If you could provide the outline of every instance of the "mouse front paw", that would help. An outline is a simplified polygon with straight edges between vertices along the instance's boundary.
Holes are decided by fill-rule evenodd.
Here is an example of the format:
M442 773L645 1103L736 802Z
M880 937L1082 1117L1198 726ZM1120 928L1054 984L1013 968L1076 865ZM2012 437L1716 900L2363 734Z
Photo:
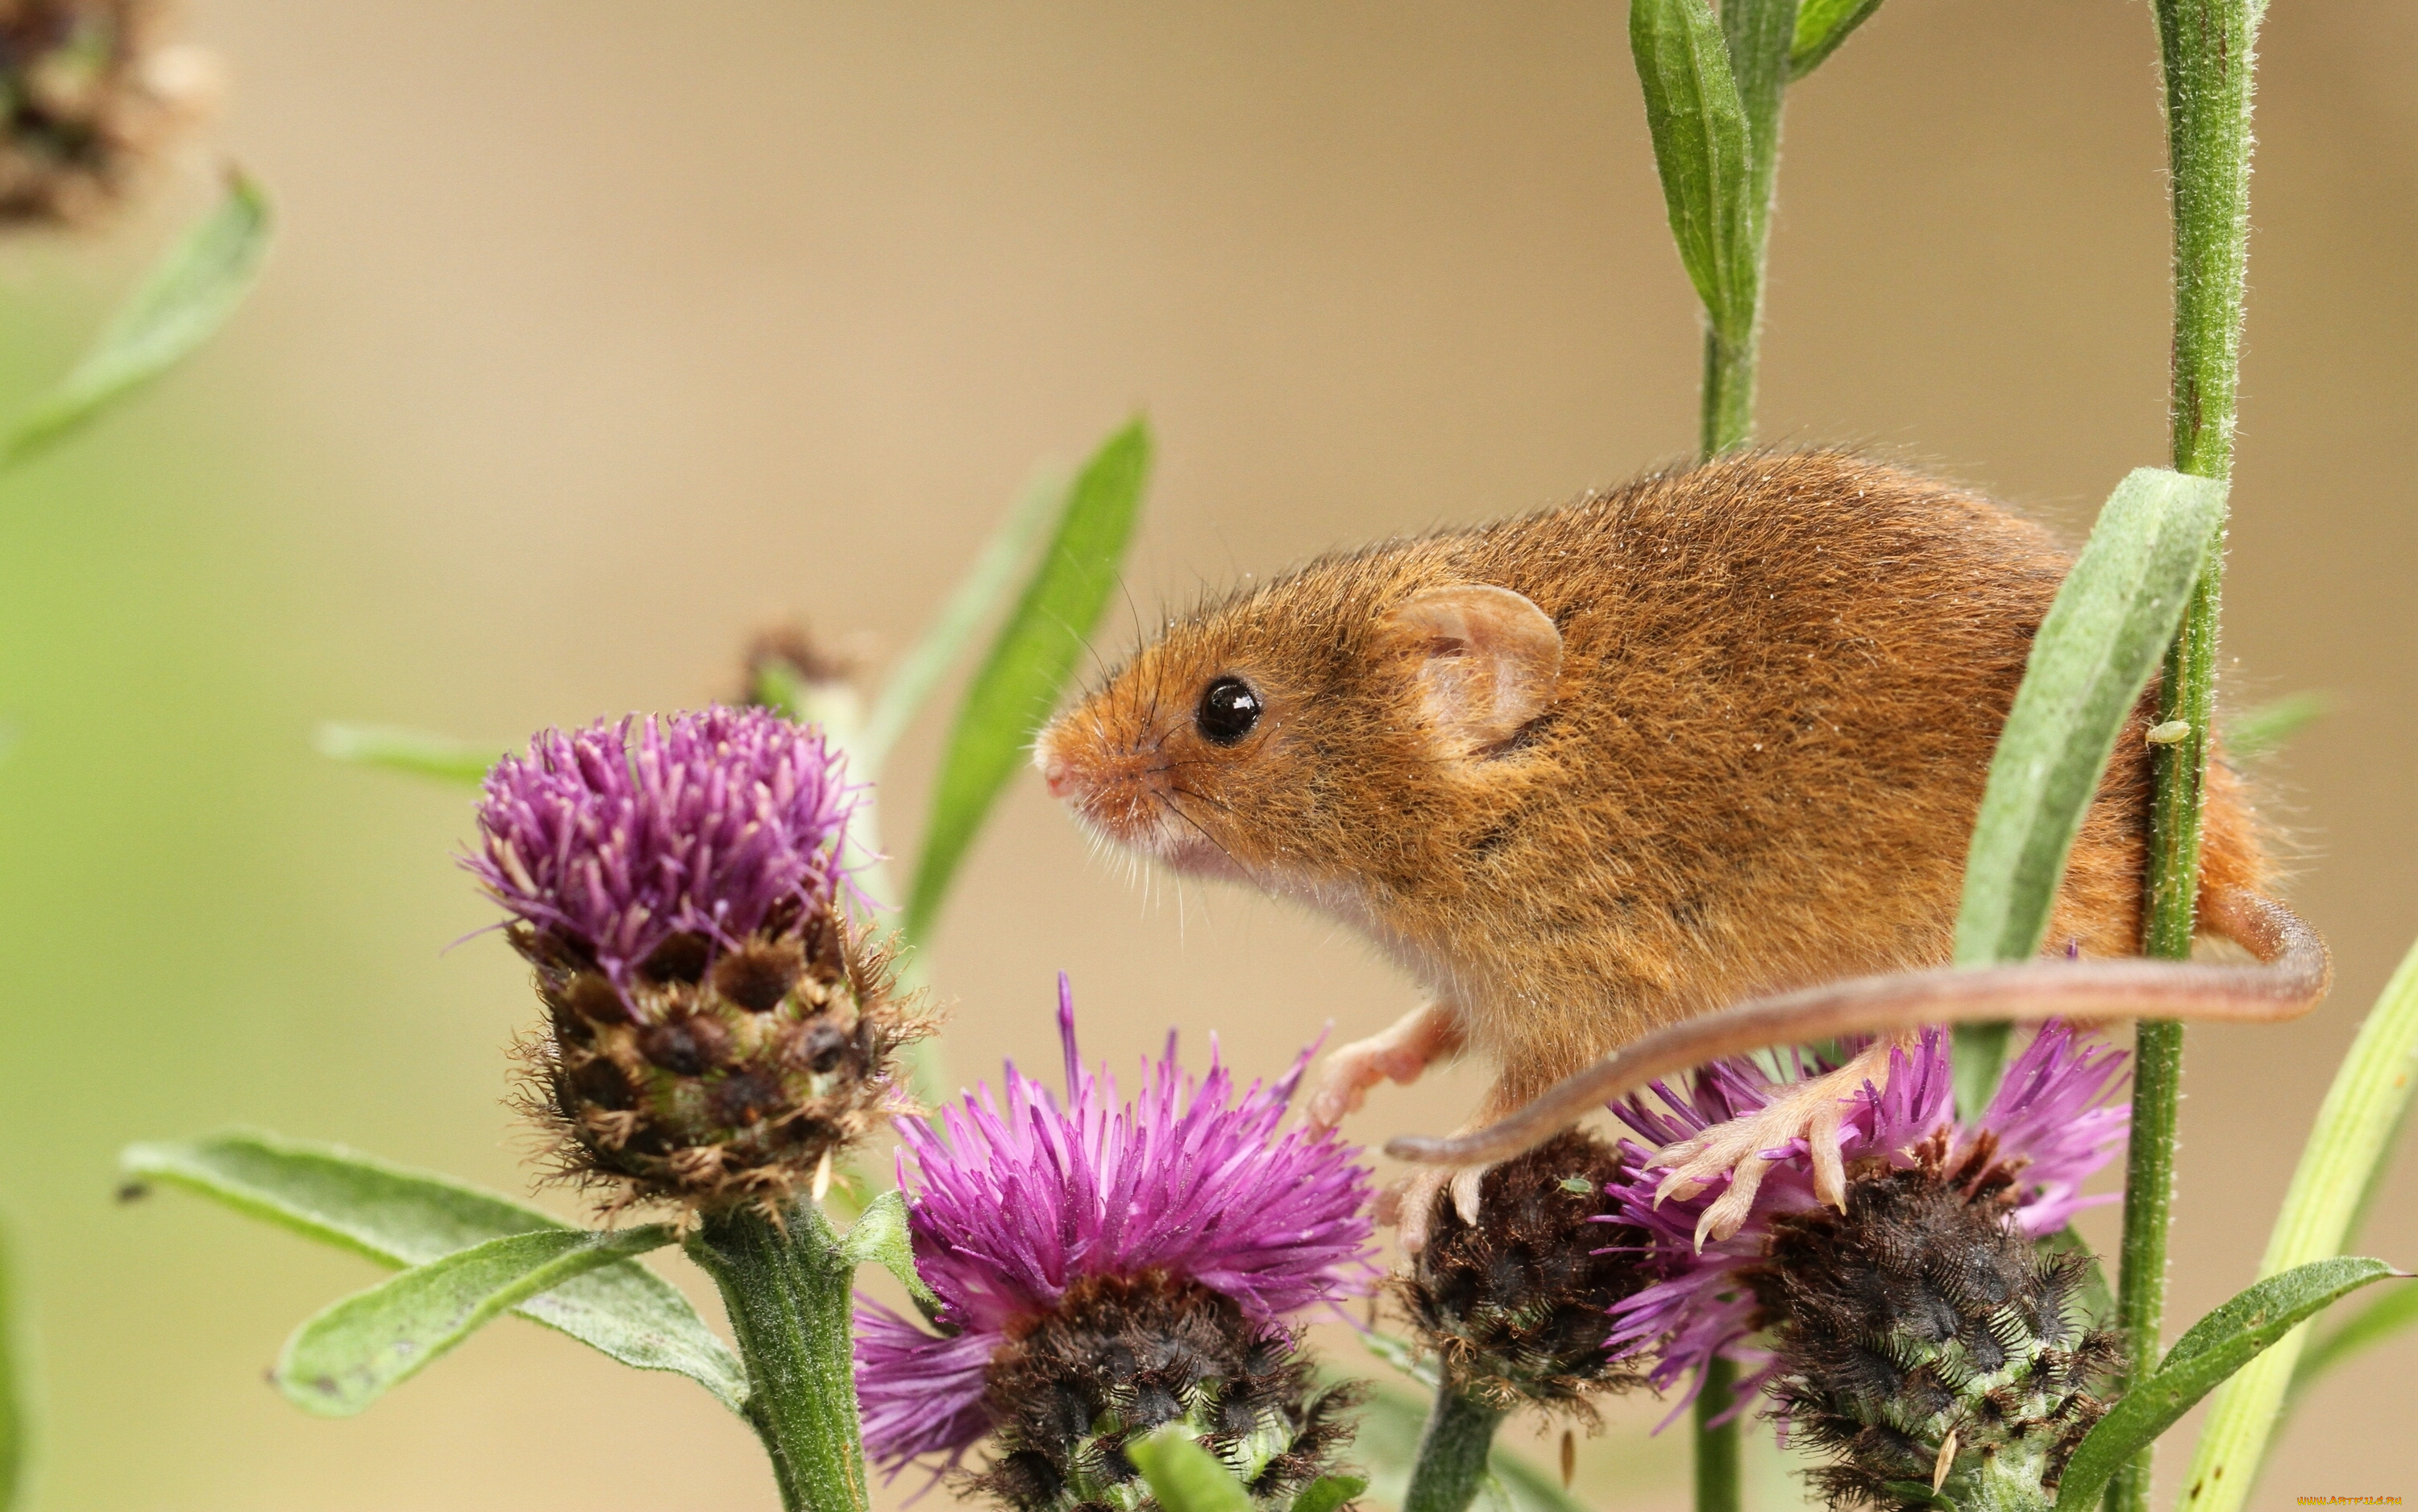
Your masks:
M1656 1189L1655 1202L1691 1197L1726 1176L1729 1185L1700 1216L1694 1236L1696 1246L1732 1236L1746 1221L1768 1166L1791 1153L1800 1139L1809 1153L1814 1194L1818 1201L1844 1211L1845 1179L1841 1152L1844 1116L1850 1102L1868 1082L1886 1082L1895 1041L1885 1038L1832 1071L1780 1090L1764 1108L1712 1127L1657 1152L1649 1164L1665 1171Z
M1448 1010L1433 1003L1409 1014L1379 1034L1337 1047L1322 1063L1315 1088L1306 1105L1306 1117L1313 1127L1330 1127L1363 1106L1368 1091L1386 1080L1406 1084L1416 1080L1433 1061L1458 1047L1459 1031Z

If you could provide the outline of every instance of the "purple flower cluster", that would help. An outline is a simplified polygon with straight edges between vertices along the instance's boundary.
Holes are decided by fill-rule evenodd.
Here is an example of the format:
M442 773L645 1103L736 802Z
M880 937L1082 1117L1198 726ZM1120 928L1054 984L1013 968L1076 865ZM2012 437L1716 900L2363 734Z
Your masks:
M1716 1354L1738 1356L1758 1305L1738 1273L1764 1262L1773 1215L1816 1208L1809 1147L1803 1138L1774 1153L1748 1218L1733 1236L1696 1248L1699 1215L1727 1189L1726 1178L1687 1199L1654 1200L1661 1170L1649 1165L1652 1152L1767 1106L1777 1084L1751 1060L1716 1062L1699 1072L1688 1095L1659 1083L1653 1089L1669 1111L1635 1095L1613 1110L1645 1144L1625 1144L1632 1158L1624 1180L1610 1189L1615 1210L1602 1221L1639 1226L1649 1233L1639 1263L1659 1279L1614 1306L1609 1348L1618 1354L1656 1354L1651 1380L1659 1390L1693 1376L1681 1406L1691 1400ZM1927 1030L1912 1051L1892 1052L1886 1086L1864 1085L1842 1118L1841 1154L1845 1165L1879 1156L1897 1168L1911 1168L1918 1144L1945 1131L1952 1158L1991 1138L1999 1162L2017 1171L2020 1195L2012 1222L2028 1238L2056 1232L2079 1210L2106 1199L2082 1197L2081 1183L2110 1160L2125 1138L2130 1108L2112 1100L2122 1075L2123 1052L2082 1041L2068 1025L2050 1023L2010 1067L1995 1098L1973 1125L1955 1123L1948 1035ZM1752 1400L1752 1382L1737 1400Z
M765 710L715 708L699 712L599 723L573 734L550 729L533 738L527 756L505 756L486 778L479 816L483 846L463 862L503 907L532 928L561 938L589 955L618 986L669 938L695 933L721 950L733 947L788 901L807 909L827 906L845 877L836 850L856 799L819 730L789 723Z
M1002 1108L987 1087L942 1113L941 1129L924 1122L901 1122L900 1180L909 1196L916 1268L941 1301L937 1336L873 1303L860 1308L857 1359L866 1452L891 1471L923 1455L960 1456L992 1428L983 1403L991 1357L1018 1329L1057 1309L1072 1285L1094 1278L1152 1276L1198 1284L1232 1300L1251 1321L1273 1324L1309 1306L1369 1291L1374 1282L1367 1170L1331 1131L1278 1130L1311 1052L1274 1084L1237 1091L1213 1043L1210 1071L1197 1083L1178 1069L1172 1034L1163 1057L1146 1064L1139 1097L1122 1104L1114 1079L1079 1063L1065 978L1061 978L1060 1025L1069 1093L1065 1103L1009 1064Z

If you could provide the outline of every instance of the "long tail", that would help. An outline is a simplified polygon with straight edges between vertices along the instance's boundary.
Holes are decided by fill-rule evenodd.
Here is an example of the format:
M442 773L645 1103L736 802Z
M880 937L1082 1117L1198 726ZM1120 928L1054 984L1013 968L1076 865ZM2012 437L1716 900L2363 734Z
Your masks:
M1507 1160L1541 1143L1599 1107L1669 1075L1752 1050L1840 1036L1955 1023L2122 1017L2249 1023L2288 1022L2314 1008L2331 985L2333 968L2329 946L2303 920L2277 901L2239 889L2211 889L2199 899L2200 928L2245 947L2260 964L2231 966L2133 959L2088 962L2045 961L1976 970L1943 969L1857 978L1744 1002L1651 1032L1556 1084L1518 1112L1486 1128L1458 1138L1396 1137L1385 1148L1396 1159L1423 1164L1473 1165Z

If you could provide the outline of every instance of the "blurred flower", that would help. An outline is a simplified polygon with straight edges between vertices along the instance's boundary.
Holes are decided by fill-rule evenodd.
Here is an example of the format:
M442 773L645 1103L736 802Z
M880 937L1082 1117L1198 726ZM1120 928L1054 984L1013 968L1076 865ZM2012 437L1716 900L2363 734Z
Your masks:
M218 88L216 61L202 49L157 46L154 36L164 7L154 0L0 0L0 90L8 111L0 130L0 222L84 221L112 201L169 134L211 104Z
M1973 1512L2049 1512L2066 1462L2108 1405L2090 1391L2121 1365L2118 1336L2079 1315L2089 1256L2076 1249L2043 1256L2014 1220L2021 1179L1986 1129L1952 1168L1948 1133L1936 1133L1918 1145L1911 1168L1868 1158L1849 1177L1844 1214L1825 1207L1773 1215L1768 1259L1742 1277L1775 1325L1768 1389L1788 1429L1832 1458L1810 1475L1833 1506L1870 1505L1896 1512L1927 1512L1937 1496Z
M1687 1096L1658 1083L1654 1091L1674 1112L1652 1107L1640 1095L1615 1106L1615 1114L1647 1144L1624 1146L1633 1162L1614 1190L1614 1218L1649 1235L1637 1260L1656 1280L1614 1307L1613 1349L1623 1355L1657 1354L1651 1379L1659 1390L1692 1374L1685 1400L1692 1400L1705 1369L1719 1352L1772 1369L1767 1357L1740 1346L1771 1319L1743 1273L1765 1262L1777 1216L1816 1211L1810 1155L1802 1138L1776 1152L1743 1226L1729 1238L1695 1247L1698 1216L1726 1189L1725 1177L1689 1198L1654 1202L1660 1171L1650 1164L1651 1152L1766 1106L1776 1083L1751 1059L1714 1063L1699 1072ZM2124 1138L2129 1108L2110 1101L2125 1059L2121 1051L2082 1042L2067 1025L2045 1025L2008 1071L1993 1102L1971 1127L1954 1123L1949 1039L1943 1031L1927 1030L1912 1051L1894 1051L1885 1086L1867 1085L1849 1101L1840 1127L1842 1162L1914 1168L1927 1141L1944 1139L1942 1160L1959 1168L1979 1151L2007 1174L2005 1220L2026 1240L2060 1230L2075 1211L2097 1202L2080 1196L2082 1181L2111 1159Z
M931 1123L902 1123L900 1165L918 1270L939 1299L932 1335L872 1303L859 1310L858 1374L867 1453L893 1473L919 1456L941 1458L948 1469L988 1435L998 1450L972 1485L1017 1509L1149 1505L1122 1445L1168 1422L1183 1423L1261 1498L1279 1498L1316 1476L1345 1428L1336 1416L1351 1396L1315 1390L1291 1319L1315 1305L1366 1292L1373 1283L1368 1172L1331 1131L1278 1130L1309 1053L1275 1085L1237 1091L1213 1048L1209 1074L1197 1083L1177 1069L1174 1042L1145 1069L1139 1097L1121 1104L1114 1080L1079 1065L1064 977L1059 1016L1069 1088L1066 1102L1008 1065L1003 1110L987 1087Z
M1475 1399L1504 1413L1529 1403L1594 1426L1599 1420L1587 1397L1642 1382L1642 1371L1607 1352L1608 1309L1646 1284L1636 1256L1649 1237L1644 1230L1599 1224L1606 1189L1621 1178L1621 1158L1608 1144L1572 1129L1522 1156L1489 1168L1481 1181L1479 1225L1462 1219L1448 1192L1439 1193L1427 1245L1393 1286L1417 1333L1442 1359L1447 1381Z
M527 756L507 756L489 773L478 815L483 845L463 863L513 916L507 938L536 970L538 991L551 1012L550 1033L525 1047L533 1076L523 1103L562 1138L561 1165L570 1177L620 1189L622 1200L662 1197L712 1209L751 1201L770 1211L799 1186L826 1178L833 1154L870 1128L891 1095L894 1052L926 1027L893 1000L885 963L843 914L849 878L836 859L854 798L819 732L757 710L716 710L536 736Z

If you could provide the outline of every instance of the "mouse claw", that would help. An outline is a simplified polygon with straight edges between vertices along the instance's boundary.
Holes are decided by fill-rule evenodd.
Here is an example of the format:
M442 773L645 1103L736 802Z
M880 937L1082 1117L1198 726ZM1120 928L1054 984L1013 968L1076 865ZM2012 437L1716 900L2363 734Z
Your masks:
M1480 1217L1482 1182L1487 1167L1474 1167L1461 1169L1453 1174L1449 1188L1456 1213L1464 1224L1476 1227Z

